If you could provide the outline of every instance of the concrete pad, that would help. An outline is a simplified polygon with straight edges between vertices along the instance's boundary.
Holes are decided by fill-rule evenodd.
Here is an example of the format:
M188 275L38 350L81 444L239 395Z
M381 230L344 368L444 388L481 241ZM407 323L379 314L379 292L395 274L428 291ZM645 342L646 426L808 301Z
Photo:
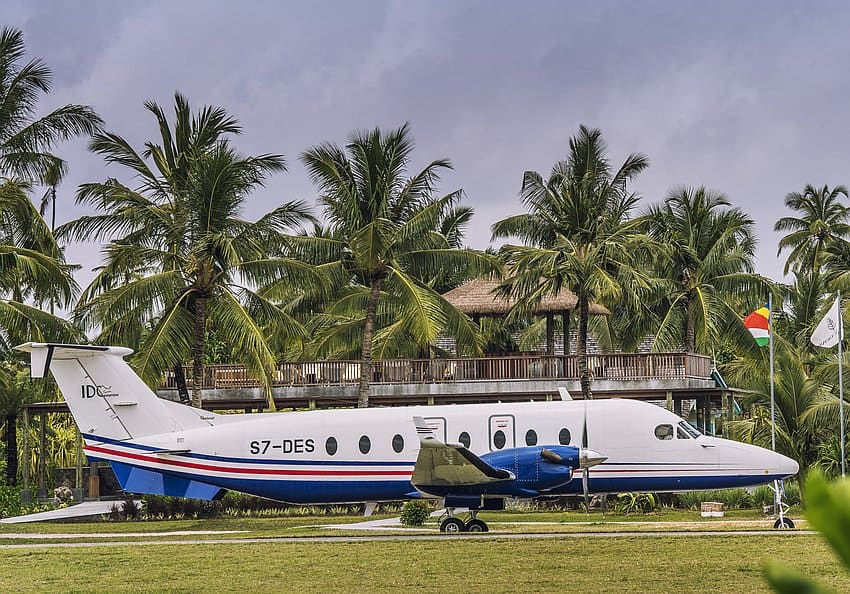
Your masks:
M80 517L97 516L110 513L113 507L123 505L123 501L92 501L84 502L64 508L9 518L0 519L0 523L8 524L60 520ZM135 501L137 507L140 507L140 501Z

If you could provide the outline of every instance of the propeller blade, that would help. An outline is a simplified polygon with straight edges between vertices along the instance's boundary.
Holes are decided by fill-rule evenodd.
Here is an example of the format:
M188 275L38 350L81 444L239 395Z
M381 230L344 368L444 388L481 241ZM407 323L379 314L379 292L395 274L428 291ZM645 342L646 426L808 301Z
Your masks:
M589 469L584 468L582 474L582 483L584 499L585 507L587 512L589 512Z
M584 413L583 425L582 434L582 449L588 449L588 443L587 420L587 403L585 400Z

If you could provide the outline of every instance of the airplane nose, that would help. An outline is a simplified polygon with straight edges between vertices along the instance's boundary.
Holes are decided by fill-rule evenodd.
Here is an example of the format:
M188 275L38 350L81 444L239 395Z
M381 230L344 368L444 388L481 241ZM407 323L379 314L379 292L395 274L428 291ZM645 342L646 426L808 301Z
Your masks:
M789 477L797 474L799 470L799 464L794 460L786 456L776 453L776 462L775 462L778 474L784 477Z
M593 450L587 449L581 449L579 468L588 468L600 464L609 458Z

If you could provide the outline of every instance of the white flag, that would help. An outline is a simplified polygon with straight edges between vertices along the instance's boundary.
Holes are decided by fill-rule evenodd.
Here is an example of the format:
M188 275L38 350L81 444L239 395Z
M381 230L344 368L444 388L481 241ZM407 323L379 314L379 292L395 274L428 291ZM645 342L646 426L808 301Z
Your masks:
M838 344L839 338L839 334L842 329L842 324L839 300L837 296L834 304L825 315L814 331L811 337L811 341L815 346L822 347L832 347Z

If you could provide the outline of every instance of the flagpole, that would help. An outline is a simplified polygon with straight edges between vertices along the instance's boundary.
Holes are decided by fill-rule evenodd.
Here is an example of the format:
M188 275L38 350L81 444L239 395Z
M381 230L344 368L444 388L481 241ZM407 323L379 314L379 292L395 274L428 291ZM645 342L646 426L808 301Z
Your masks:
M838 352L839 390L840 420L841 466L842 477L846 476L845 447L845 431L844 408L843 383L843 323L843 316L841 304L841 295L839 289L837 295L838 306L839 328Z
M768 304L768 326L769 346L770 376L770 395L771 417L771 446L773 451L776 451L775 411L774 378L774 345L773 336L774 332L773 327L772 293L769 293Z

